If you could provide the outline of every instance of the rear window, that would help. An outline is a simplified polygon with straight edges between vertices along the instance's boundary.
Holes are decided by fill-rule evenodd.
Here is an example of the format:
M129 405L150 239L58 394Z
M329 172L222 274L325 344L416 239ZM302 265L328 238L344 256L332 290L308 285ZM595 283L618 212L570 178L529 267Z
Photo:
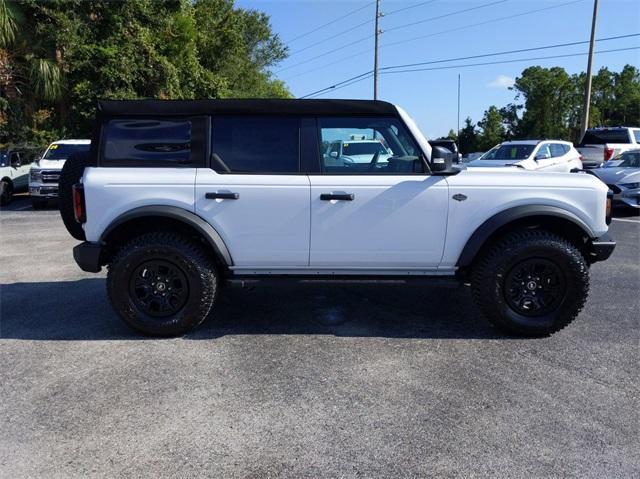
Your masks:
M587 130L579 146L590 145L603 145L609 143L631 143L627 129L604 129L602 130Z
M49 160L65 160L69 158L71 154L78 152L85 152L89 151L90 145L88 144L68 144L54 143L49 147L44 156L44 159Z
M298 118L254 117L217 117L212 119L212 148L213 168L220 173L299 173L299 122Z
M157 119L135 119L133 120L110 120L107 124L105 130L105 144L103 158L104 163L115 165L144 166L154 165L159 166L177 167L191 164L191 146L192 124L191 120Z

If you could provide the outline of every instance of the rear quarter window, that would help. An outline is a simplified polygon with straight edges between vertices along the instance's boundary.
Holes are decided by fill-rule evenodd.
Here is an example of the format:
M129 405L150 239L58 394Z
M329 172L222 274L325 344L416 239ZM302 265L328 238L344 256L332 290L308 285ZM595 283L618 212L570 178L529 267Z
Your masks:
M192 134L193 122L189 119L113 119L106 123L103 135L104 148L101 162L106 166L154 166L177 167L194 166L194 159L192 153Z

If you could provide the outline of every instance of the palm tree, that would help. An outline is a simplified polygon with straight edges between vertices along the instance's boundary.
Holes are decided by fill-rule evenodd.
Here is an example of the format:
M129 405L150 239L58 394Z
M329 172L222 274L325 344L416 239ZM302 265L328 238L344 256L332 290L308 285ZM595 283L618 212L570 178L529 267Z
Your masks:
M22 18L18 3L7 0L0 0L0 96L10 100L20 98L28 104L43 101L50 104L61 98L63 81L61 70L55 60L35 39L30 37L30 32L25 28L21 28Z

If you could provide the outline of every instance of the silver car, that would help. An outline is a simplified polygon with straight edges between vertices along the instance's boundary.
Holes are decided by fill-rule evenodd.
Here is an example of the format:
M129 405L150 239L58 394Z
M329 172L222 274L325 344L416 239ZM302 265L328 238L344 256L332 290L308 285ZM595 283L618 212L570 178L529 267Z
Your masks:
M640 149L629 150L606 162L599 168L591 170L600 180L607 184L614 194L614 203L640 209Z

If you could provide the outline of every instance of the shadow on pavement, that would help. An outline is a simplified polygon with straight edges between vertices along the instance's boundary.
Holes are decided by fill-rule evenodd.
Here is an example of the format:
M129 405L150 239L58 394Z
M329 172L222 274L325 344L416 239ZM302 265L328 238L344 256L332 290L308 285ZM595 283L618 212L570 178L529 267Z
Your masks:
M199 340L216 338L228 335L257 334L316 334L352 337L426 338L463 338L472 339L505 338L485 321L472 303L469 291L463 287L430 287L426 285L395 283L368 284L326 283L307 284L286 283L281 285L260 284L250 288L228 286L222 290L212 314L199 328L187 335L185 339ZM112 310L106 295L104 278L88 278L69 282L16 283L0 285L0 338L34 340L95 340L144 339L122 322Z
M31 211L35 211L32 207L30 195L22 193L24 194L15 194L10 204L2 206L1 211L22 211L26 212ZM42 211L57 211L59 207L58 199L48 200L46 207Z

